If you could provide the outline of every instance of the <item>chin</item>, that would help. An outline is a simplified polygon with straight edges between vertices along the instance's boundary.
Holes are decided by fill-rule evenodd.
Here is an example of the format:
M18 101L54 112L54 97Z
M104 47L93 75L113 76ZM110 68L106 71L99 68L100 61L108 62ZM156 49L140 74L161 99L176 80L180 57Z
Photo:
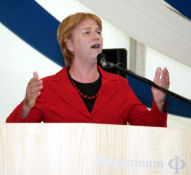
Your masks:
M103 51L101 50L99 50L96 54L96 59L98 55L99 54Z
M95 52L95 50L89 54L89 58L91 58L91 60L96 60L97 63L97 58L98 54L99 54L103 51L101 50L96 50Z

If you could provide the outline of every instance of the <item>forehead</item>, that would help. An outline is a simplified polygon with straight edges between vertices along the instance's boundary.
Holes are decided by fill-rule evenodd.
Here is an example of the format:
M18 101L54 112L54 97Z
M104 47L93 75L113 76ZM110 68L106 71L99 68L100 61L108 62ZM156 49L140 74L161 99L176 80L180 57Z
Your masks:
M85 19L80 22L74 29L75 30L81 30L91 28L89 29L94 28L99 28L100 30L100 28L96 21L90 18L86 19Z

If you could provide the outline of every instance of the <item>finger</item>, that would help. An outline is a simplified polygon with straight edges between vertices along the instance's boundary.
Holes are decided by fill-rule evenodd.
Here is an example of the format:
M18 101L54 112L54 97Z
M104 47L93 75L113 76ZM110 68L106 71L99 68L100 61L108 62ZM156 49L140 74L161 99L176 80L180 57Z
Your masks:
M25 99L29 102L32 100L37 98L41 93L41 91L37 91L33 93L29 91L26 91L26 95Z
M33 107L35 104L37 98L40 94L40 92L39 92L35 94L34 94L30 100L28 102L28 106Z
M31 80L28 85L28 87L33 88L33 87L37 87L43 85L43 81L41 80L36 81L38 80Z
M32 84L33 86L33 83L41 84L42 80L37 80L37 79L33 77L34 78L31 78L28 84L31 86Z
M39 91L31 95L31 100L36 100L37 98L41 93L41 91Z
M166 67L162 70L162 75L168 76L169 78L169 73Z
M156 70L154 80L155 83L159 85L160 81L161 71L162 71L161 67L158 67Z
M161 83L162 81L162 86L166 88L169 88L170 82L169 77L169 73L167 69L165 67L162 72L162 79Z
M169 87L169 83L164 79L166 78L162 78L161 81L161 87L165 88L166 89L170 88Z
M168 79L164 77L161 79L161 86L166 89L168 89L170 84Z
M37 85L42 85L43 83L43 81L38 79L37 80L38 77L38 73L36 78L35 75L36 77L36 75L35 71L33 74L33 78L31 78L27 86L32 87L39 86Z
M37 80L39 80L39 77L37 72L33 72L33 78Z
M166 75L162 76L162 77L165 81L164 80L165 84L169 85L170 83L169 76L164 76Z
M27 98L30 98L32 95L33 94L37 92L42 90L43 86L44 85L39 85L35 87L33 86L28 85L26 89L26 94Z
M33 94L37 92L42 90L43 86L41 84L40 86L32 87L29 88L29 93Z
M40 81L38 75L35 71L33 74L33 76L30 80L28 84L30 84L34 82L39 82L37 81L42 82L42 81L41 79Z

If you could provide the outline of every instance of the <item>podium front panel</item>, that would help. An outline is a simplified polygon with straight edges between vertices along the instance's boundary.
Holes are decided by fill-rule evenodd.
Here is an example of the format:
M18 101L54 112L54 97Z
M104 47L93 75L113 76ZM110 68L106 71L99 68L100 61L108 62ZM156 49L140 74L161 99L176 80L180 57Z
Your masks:
M187 175L191 174L191 129L173 129L154 127L143 127L120 125L90 124L0 124L0 175L86 175L128 175L172 175L176 174Z

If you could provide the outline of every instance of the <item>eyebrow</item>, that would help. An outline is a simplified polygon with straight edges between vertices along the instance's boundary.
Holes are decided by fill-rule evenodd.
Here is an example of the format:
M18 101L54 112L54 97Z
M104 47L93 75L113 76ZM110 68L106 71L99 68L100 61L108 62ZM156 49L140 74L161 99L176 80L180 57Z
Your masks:
M88 30L92 28L90 27L84 27L86 28L82 28L82 30ZM96 30L99 29L97 30L101 30L100 27L97 27Z

